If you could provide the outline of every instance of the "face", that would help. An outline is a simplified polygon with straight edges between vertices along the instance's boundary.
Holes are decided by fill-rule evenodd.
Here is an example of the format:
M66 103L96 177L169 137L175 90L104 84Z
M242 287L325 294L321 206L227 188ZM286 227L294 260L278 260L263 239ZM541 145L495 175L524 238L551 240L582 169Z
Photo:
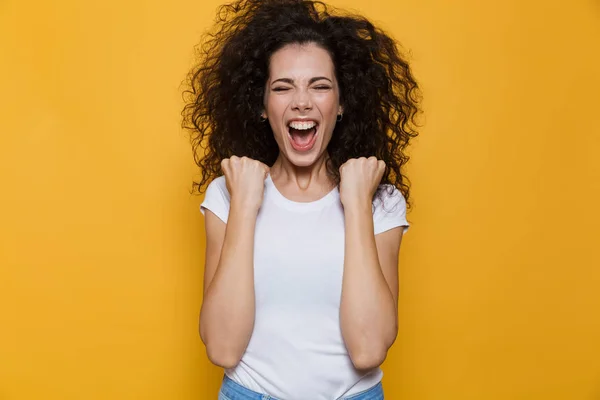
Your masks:
M280 150L280 156L284 156L293 164L300 167L310 166L324 155L335 126L337 115L343 113L339 101L339 88L335 76L333 62L328 52L315 44L292 44L284 47L273 54L270 61L269 76L265 90L263 117L267 117Z

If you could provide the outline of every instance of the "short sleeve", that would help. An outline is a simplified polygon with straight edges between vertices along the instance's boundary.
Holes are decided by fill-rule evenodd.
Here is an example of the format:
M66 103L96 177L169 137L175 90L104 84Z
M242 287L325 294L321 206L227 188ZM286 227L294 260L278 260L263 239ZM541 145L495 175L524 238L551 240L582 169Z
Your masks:
M230 206L230 196L227 189L224 175L220 177L216 178L208 185L204 199L200 206L200 210L203 215L205 215L205 210L209 210L215 214L220 219L224 222L227 223Z
M406 202L404 197L398 189L388 184L381 193L381 198L377 197L374 202L374 211L373 215L374 227L374 234L376 235L397 227L402 226L404 227L403 232L406 233L409 228L409 224L406 218Z

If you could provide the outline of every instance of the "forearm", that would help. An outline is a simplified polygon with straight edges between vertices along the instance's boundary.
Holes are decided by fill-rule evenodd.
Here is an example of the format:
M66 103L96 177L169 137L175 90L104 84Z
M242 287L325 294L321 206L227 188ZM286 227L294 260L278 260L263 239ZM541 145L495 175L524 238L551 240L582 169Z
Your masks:
M209 358L216 364L228 368L232 367L238 363L245 350L250 339L253 328L255 311L254 276L253 266L254 248L254 235L257 213L242 206L236 206L232 203L218 266L214 276L207 290L203 301L200 318L200 334L206 346Z
M355 366L362 368L369 368L379 365L385 357L397 334L397 311L393 296L382 272L378 256L376 244L373 232L373 221L370 203L360 206L345 208L345 256L340 315L342 335Z

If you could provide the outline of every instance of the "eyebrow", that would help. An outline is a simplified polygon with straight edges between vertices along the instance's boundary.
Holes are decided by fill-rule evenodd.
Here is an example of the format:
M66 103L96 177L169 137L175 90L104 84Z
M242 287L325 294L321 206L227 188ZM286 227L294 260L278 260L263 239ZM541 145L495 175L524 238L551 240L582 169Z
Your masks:
M326 80L332 83L332 82L329 78L322 76L318 76L320 77L314 77L309 80L309 85L317 81L322 80ZM277 82L282 82L286 83L293 84L294 81L292 79L288 78L281 78L272 82L272 84L276 83Z

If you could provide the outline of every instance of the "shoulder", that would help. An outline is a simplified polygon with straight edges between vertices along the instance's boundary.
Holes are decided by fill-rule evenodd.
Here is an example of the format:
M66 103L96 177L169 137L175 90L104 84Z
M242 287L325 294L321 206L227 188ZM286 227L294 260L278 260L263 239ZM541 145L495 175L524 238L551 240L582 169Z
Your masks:
M227 189L226 181L224 176L220 176L211 181L206 190L204 199L200 206L200 211L205 215L205 210L209 210L226 223L228 218L230 203L230 195Z
M212 191L218 191L224 194L229 198L229 194L227 189L226 180L224 175L223 175L216 178L211 181L207 188L207 194L209 190Z
M406 201L401 191L392 185L387 184L380 186L378 194L373 202L373 214L375 234L381 233L390 229L400 226L404 226L404 233L408 230L409 224L406 218Z
M389 184L384 185L380 185L379 192L374 201L373 204L375 212L392 212L397 211L402 209L406 210L406 201L401 191L394 186Z

